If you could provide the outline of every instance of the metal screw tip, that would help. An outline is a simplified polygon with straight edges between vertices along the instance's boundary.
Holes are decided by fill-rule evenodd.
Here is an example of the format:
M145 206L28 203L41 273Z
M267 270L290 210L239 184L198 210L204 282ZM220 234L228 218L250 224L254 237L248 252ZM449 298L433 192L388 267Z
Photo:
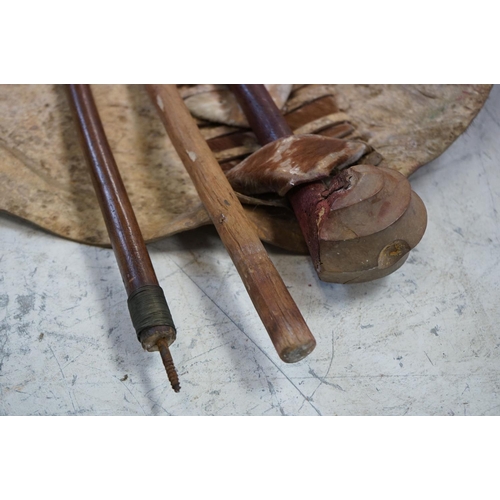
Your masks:
M160 353L162 361L166 370L167 375L173 390L177 393L180 391L180 386L178 377L168 345L166 339L160 339L157 343Z

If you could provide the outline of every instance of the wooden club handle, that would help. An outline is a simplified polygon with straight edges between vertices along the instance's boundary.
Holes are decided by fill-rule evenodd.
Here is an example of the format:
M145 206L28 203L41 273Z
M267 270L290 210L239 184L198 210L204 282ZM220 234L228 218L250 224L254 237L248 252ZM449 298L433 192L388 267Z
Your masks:
M241 277L249 295L281 359L290 363L299 361L305 357L314 349L316 342L295 303L259 239L253 226L248 220L238 199L179 94L175 85L147 85L147 89L155 105L170 138L193 182L201 199Z

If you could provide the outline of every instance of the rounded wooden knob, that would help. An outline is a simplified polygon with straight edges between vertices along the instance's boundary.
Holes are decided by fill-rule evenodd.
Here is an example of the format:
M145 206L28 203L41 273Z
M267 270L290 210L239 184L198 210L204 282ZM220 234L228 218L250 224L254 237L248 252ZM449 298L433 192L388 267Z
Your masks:
M381 278L397 270L406 260L411 249L415 247L423 236L427 222L426 209L421 199L412 190L407 178L395 170L369 165L357 165L349 168L327 181L316 182L313 189L309 185L307 190L299 188L291 194L292 202L308 244L318 275L322 281L341 283L358 283ZM306 213L296 209L303 206L314 207Z

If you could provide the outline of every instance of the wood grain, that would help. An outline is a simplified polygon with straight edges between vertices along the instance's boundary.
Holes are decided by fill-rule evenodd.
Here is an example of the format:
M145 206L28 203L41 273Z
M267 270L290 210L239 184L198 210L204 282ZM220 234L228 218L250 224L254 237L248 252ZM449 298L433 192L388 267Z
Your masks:
M129 295L138 288L147 285L159 285L134 212L115 160L105 134L89 85L69 85L68 89L72 108L76 117L84 151L96 194L127 293Z
M148 85L147 88L173 144L192 180L195 187L242 279L253 303L281 359L286 362L296 362L304 358L314 349L316 342L298 308L266 252L253 226L248 220L239 201L186 107L174 85Z

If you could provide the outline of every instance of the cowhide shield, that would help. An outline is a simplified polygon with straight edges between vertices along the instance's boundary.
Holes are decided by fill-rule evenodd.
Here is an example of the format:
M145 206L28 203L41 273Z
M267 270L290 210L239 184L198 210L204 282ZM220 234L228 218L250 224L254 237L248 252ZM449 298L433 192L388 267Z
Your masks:
M467 127L484 103L490 91L491 85L269 85L269 89L296 134L304 133L365 141L371 152L360 161L396 169L407 176L443 152ZM0 209L35 224L56 235L87 244L108 246L109 240L80 148L64 85L1 85L0 90ZM93 85L93 92L109 141L146 241L151 241L211 223L193 186L170 142L144 88L136 85ZM252 133L245 129L245 119L225 85L180 85L179 89L224 170L229 170L259 147ZM241 195L241 199L263 240L289 250L303 253L308 252L293 214L284 201L277 196L255 198Z

